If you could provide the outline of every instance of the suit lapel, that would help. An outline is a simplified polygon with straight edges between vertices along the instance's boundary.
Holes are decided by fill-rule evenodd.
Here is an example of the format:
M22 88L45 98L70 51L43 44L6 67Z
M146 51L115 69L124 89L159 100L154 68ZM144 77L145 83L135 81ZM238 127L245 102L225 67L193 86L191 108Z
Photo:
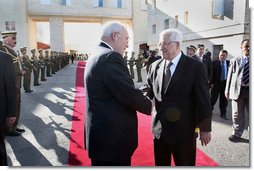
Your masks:
M182 55L176 67L176 69L167 88L166 91L166 92L174 85L177 80L181 78L181 76L185 73L186 69L186 58L182 53Z
M157 80L158 78L159 93L160 91L162 95L163 94L162 90L163 82L164 71L165 65L165 59L163 60L162 61L158 66L158 75Z

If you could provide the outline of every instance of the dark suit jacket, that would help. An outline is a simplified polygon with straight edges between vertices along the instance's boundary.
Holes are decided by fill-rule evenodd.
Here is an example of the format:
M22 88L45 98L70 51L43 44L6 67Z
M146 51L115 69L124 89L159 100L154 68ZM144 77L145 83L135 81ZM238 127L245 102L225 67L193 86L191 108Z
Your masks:
M89 57L85 70L86 118L86 123L85 127L86 133L86 145L90 158L105 161L122 161L129 160L133 154L137 146L138 141L137 138L137 119L136 110L146 114L151 114L151 102L147 97L143 96L142 92L134 87L133 81L130 75L126 64L122 56L118 53L112 50L105 44L102 42L96 50L96 54Z
M0 125L1 123L0 128L3 128L5 123L6 117L12 117L16 116L16 93L15 78L15 74L14 67L12 61L12 59L10 55L1 51L0 52Z
M213 72L212 69L213 71L213 65L212 64L211 57L207 55L203 55L203 59L202 62L205 66L208 76L208 80L211 81Z
M162 129L161 135L164 141L171 144L176 143L187 141L193 138L195 129L198 125L201 131L211 131L211 118L212 114L210 102L208 86L207 81L207 77L204 65L200 62L194 59L190 58L186 56L182 53L181 57L175 71L167 88L165 93L162 92L163 78L163 73L165 64L165 60L163 59L154 62L152 65L148 74L147 84L143 91L145 91L150 98L155 98L155 111L153 111L153 125L159 120L161 121Z
M212 62L213 66L213 74L212 74L213 76L211 82L211 84L214 84L214 89L219 89L220 84L221 68L221 64L220 60L216 60ZM229 64L229 60L226 60L227 68L228 71Z

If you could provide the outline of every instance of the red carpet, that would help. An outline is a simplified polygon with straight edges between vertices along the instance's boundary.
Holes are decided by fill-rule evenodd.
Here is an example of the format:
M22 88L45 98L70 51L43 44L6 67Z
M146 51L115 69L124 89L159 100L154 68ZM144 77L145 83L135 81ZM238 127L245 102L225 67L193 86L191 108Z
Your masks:
M85 62L79 62L77 67L76 78L76 94L74 102L73 118L72 125L70 140L69 156L68 161L68 165L73 166L91 166L90 160L87 152L84 148L84 115L85 107L84 84L84 72ZM153 151L153 139L151 131L151 117L138 113L138 124L139 145L132 158L132 166L154 166ZM196 166L218 166L218 164L208 156L198 149L197 150L197 157Z

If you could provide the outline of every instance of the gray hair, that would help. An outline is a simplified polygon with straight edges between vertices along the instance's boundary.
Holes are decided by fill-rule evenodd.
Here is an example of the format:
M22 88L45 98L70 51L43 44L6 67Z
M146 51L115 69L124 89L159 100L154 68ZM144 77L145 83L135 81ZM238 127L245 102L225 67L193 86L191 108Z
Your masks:
M168 39L168 41L173 42L179 42L181 46L182 42L183 36L181 32L179 30L175 29L165 29L167 30L163 30L160 34L160 38L165 37L169 38Z
M116 21L111 21L106 23L105 23L102 28L102 30L101 39L111 36L112 33L115 32L119 32L124 28L126 27L121 23Z

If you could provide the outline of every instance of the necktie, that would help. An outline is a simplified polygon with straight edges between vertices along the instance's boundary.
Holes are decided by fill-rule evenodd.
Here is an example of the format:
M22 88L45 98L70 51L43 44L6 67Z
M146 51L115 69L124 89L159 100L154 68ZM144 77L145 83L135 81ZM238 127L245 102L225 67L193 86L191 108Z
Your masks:
M247 61L244 66L243 75L242 79L242 83L246 85L247 84L249 83L249 61Z
M225 75L225 66L224 65L225 61L222 61L221 64L221 73L220 80L222 81L226 80Z
M170 68L173 64L171 61L167 66L165 72L164 71L163 85L163 92L165 93L166 90L171 78L171 73Z

